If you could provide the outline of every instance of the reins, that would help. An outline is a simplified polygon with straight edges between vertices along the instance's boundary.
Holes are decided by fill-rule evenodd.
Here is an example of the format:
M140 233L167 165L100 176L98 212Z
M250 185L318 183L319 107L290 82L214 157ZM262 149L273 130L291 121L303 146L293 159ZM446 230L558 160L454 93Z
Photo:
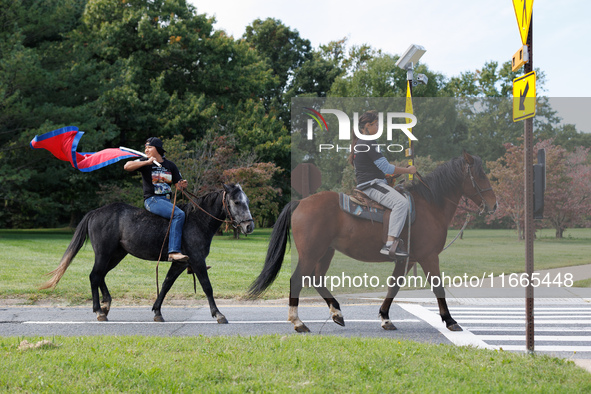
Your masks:
M177 194L177 190L175 187L175 191L173 201L173 206L168 226L163 242L160 252L156 267L156 277L157 293L157 297L159 297L159 264L161 260L163 249L169 234L176 205ZM196 291L196 284L195 286L195 293Z
M196 203L193 199L199 199L196 195L190 192L184 190L180 190L188 199L192 204L212 218L223 223L230 223L234 229L239 227L242 223L247 222L253 222L253 219L244 220L239 222L232 217L231 211L226 200L227 192L223 190L222 200L222 204L225 211L228 219L223 220L216 217L212 215Z
M197 199L198 197L194 194L183 189L181 191L188 199L193 205L212 218L223 223L227 221L216 217L209 213L193 200L193 198ZM227 192L223 191L222 199L222 203L225 210L229 217L231 218L231 215L228 208L227 207L225 199L226 193Z
M227 192L222 189L222 205L228 219L220 219L203 209L194 199L198 199L198 196L190 192L180 188L181 193L197 208L215 220L224 223L230 223L233 228L237 228L244 222L254 221L251 219L238 222L233 218L226 200ZM173 207L167 230L163 242L160 252L156 267L156 274L157 296L159 298L159 264L161 260L163 249L169 234L175 209L176 208L177 194L178 189L175 188L173 203ZM192 272L195 294L196 292L196 277L194 272Z

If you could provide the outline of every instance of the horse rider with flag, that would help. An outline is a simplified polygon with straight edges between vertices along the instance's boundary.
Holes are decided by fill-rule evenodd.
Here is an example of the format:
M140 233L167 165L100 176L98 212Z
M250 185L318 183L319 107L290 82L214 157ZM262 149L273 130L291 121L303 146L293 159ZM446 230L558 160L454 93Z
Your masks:
M145 144L145 153L147 157L141 158L134 161L128 161L123 168L129 172L139 171L142 177L144 200L144 207L149 211L159 216L170 219L174 206L171 200L171 183L181 190L187 187L188 181L183 179L176 165L164 157L165 152L162 141L156 137L149 137ZM185 219L185 214L178 206L174 211L170 227L168 254L168 261L176 261L185 262L190 258L183 254L181 246L183 226Z

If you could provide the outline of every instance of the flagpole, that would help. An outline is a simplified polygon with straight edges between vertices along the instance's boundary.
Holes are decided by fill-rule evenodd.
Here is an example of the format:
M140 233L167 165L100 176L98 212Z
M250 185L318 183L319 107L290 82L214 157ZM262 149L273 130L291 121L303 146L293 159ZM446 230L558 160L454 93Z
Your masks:
M120 146L119 149L130 152L130 153L134 153L146 158L149 157L145 154L139 151L124 147ZM153 163L160 167L162 166L158 161L154 161Z

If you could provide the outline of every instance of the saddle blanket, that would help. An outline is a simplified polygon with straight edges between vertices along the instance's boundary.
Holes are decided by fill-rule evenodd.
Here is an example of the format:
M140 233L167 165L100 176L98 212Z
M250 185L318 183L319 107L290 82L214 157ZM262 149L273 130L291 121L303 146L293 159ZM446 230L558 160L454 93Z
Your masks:
M356 217L381 223L383 223L386 209L380 209L361 204L351 199L349 195L343 193L339 193L339 203L341 210ZM403 194L409 201L411 208L411 224L414 223L416 215L414 203L414 200L411 194L404 190ZM408 216L407 221L408 223Z

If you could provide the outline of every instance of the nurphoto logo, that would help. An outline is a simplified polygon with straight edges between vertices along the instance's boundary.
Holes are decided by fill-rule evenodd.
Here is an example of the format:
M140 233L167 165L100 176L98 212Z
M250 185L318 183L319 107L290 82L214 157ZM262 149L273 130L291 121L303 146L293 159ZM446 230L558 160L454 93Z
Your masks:
M374 141L381 137L385 129L387 141L393 141L393 130L401 130L411 141L419 141L409 130L417 124L417 118L412 114L404 112L389 112L385 113L381 112L378 115L378 130L376 134L372 135L366 135L361 133L358 128L359 116L359 112L353 112L353 132L358 139L364 141ZM343 111L335 109L320 109L320 112L306 106L306 115L310 116L307 122L307 132L306 136L308 140L314 140L314 124L318 125L319 131L329 132L328 126L326 121L322 114L330 114L336 116L338 123L338 139L341 141L349 141L351 138L351 121L349 116ZM380 144L376 143L370 144L357 143L353 149L356 152L361 152L368 151L373 147L377 147L378 152L384 149L389 152L402 152L405 148L399 144ZM345 151L351 152L351 144L343 146L333 144L321 143L318 147L320 152L328 150ZM409 123L400 123L397 119L405 119ZM384 126L384 117L386 118L385 127Z

